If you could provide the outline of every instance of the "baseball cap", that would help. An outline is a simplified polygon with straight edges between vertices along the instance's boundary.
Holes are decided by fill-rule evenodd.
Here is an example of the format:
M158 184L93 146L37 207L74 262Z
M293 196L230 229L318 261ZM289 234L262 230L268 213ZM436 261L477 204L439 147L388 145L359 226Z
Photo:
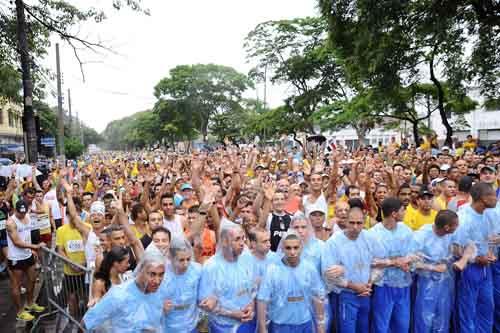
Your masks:
M184 183L181 187L180 190L182 191L187 190L191 190L194 188L188 183Z
M103 202L101 201L96 201L92 203L90 209L90 214L98 214L105 215L105 206Z
M496 169L492 166L487 165L483 167L482 167L480 171L480 173L484 173L485 171L489 171L493 173L496 173Z
M434 196L434 194L426 188L422 188L419 193L419 197L430 196Z
M441 171L447 171L449 170L451 166L447 164L443 164L440 168Z
M307 207L306 208L306 215L308 216L314 212L320 212L324 215L326 215L326 207L323 205L316 203Z
M17 212L22 213L27 213L28 209L28 206L25 201L21 199L16 202L15 208Z

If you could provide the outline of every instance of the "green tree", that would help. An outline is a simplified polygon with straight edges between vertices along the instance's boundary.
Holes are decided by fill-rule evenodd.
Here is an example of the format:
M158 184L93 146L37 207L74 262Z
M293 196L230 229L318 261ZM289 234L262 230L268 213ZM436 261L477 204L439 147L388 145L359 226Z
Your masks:
M71 137L73 138L65 138L64 142L65 148L65 153L67 158L70 159L75 159L82 155L85 150L85 146L80 142L78 138L77 138Z
M107 49L104 45L81 38L73 32L76 25L89 21L102 22L106 17L104 11L95 8L83 9L77 7L64 0L39 0L28 3L23 0L17 0L0 3L0 65L8 64L15 68L19 65L22 76L24 110L23 114L24 120L24 129L27 139L27 160L34 163L37 159L37 143L35 117L33 110L33 97L42 95L42 88L39 79L43 77L46 73L37 61L46 54L46 50L50 45L50 34L56 34L72 48L76 58L79 62L82 69L82 74L84 78L83 63L79 55L79 51L81 47L93 50L102 49ZM135 11L147 12L140 7L140 0L112 0L107 3L118 11L123 7L128 7Z
M446 101L456 100L463 105L468 105L467 94L472 83L478 82L482 93L490 99L498 98L500 94L498 88L500 64L498 53L500 46L499 22L498 17L500 10L495 0L477 1L433 1L429 0L399 1L381 1L359 0L355 2L348 0L331 1L327 0L319 0L323 16L329 20L329 39L348 74L349 82L359 88L375 90L378 96L383 96L388 108L401 103L401 92L413 85L431 81L436 90L437 109L447 132L446 143L451 144L453 129L448 120L449 110L446 110ZM472 52L468 52L467 47L472 47Z
M253 84L244 74L239 73L230 67L212 64L198 64L196 65L181 65L170 70L169 76L161 80L154 88L155 95L158 99L155 111L162 113L183 114L181 118L187 121L188 128L193 129L198 128L206 142L209 127L214 115L224 113L239 107L243 92ZM162 110L167 107L167 111Z
M282 83L291 85L290 94L286 99L284 107L277 109L274 113L281 113L285 110L288 123L285 127L295 131L306 131L314 133L314 113L322 107L338 99L345 99L347 95L342 67L338 65L335 56L326 45L327 23L323 18L311 18L307 17L289 20L269 21L260 24L246 36L245 45L248 60L256 65L250 74L257 80L269 75L272 83Z

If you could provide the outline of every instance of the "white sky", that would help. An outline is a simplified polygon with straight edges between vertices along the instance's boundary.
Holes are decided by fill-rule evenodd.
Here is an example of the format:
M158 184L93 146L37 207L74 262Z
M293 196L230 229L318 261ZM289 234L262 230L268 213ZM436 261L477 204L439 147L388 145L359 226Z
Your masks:
M103 130L109 122L150 108L154 105L153 87L175 66L183 64L212 63L230 66L241 72L246 74L250 68L246 61L243 46L244 38L257 24L265 21L317 15L316 0L144 0L144 7L151 9L151 17L125 10L118 12L108 11L109 19L99 24L86 24L80 28L80 37L89 36L90 40L101 40L119 54L105 53L97 55L87 51L81 52L83 60L92 62L84 66L86 79L83 83L79 66L70 47L64 43L60 43L61 67L63 74L63 95L70 87L73 113L77 111L85 123L99 131ZM285 95L286 87L271 87L268 82L268 104L275 106L279 105ZM55 42L44 63L55 72ZM98 5L111 2L107 0L79 0L70 2L88 5L94 3ZM52 105L56 105L56 98L49 97L47 101ZM56 91L56 81L49 86L49 90ZM256 97L256 90L246 93L250 97ZM259 91L260 99L264 95L261 85Z

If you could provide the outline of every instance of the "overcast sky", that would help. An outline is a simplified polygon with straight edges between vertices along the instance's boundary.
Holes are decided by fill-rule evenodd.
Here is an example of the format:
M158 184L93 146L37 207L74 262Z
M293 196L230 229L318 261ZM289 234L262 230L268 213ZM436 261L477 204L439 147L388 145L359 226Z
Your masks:
M106 53L96 54L86 51L81 52L83 60L89 62L85 67L85 82L83 82L79 66L70 47L63 43L60 44L61 64L64 79L63 88L66 103L67 88L71 89L73 113L77 111L85 123L99 131L103 130L109 122L152 107L155 102L152 89L160 79L168 75L170 69L181 64L212 63L230 66L246 74L251 67L246 63L243 42L245 37L257 24L265 21L317 15L316 0L181 0L144 0L145 7L151 9L151 16L146 16L126 10L118 12L109 11L109 19L99 24L87 24L78 28L79 35L92 40L101 40L118 54ZM272 106L279 105L285 93L286 87L272 87L268 87L268 103ZM44 63L55 72L55 43ZM107 0L78 0L70 3L81 3L88 7L90 3L100 4L111 2ZM49 91L56 91L56 82L49 84ZM252 91L247 93L248 97L255 97L258 92ZM55 106L56 99L49 97L48 102ZM262 86L259 93L262 99Z

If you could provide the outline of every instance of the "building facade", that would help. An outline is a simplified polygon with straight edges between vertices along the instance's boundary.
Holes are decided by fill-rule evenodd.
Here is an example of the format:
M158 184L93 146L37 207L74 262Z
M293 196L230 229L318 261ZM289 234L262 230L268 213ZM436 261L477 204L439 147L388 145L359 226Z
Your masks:
M23 111L22 106L14 103L7 99L0 97L0 144L23 144L23 136L22 115Z

